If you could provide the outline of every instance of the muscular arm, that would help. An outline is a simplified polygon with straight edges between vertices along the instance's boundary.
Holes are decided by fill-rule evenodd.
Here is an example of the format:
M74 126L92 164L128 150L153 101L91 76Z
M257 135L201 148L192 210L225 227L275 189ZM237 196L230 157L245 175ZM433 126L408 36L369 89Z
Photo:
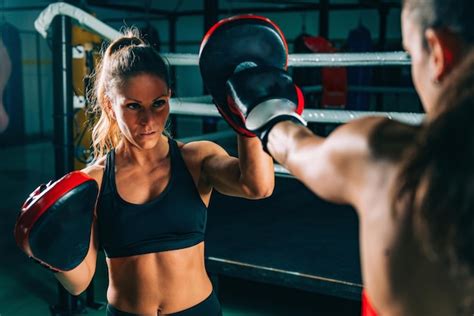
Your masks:
M87 289L95 273L98 249L98 243L96 213L94 209L94 217L92 225L90 243L88 253L82 262L75 268L66 272L56 273L55 276L57 279L64 287L67 291L74 295L78 295ZM99 188L102 180L103 170L103 160L81 171L87 174L98 182Z
M268 147L272 156L310 189L321 197L333 202L356 205L360 196L360 190L366 186L374 169L384 162L397 161L401 156L403 151L414 138L416 128L383 118L371 117L353 121L339 127L326 138L315 135L307 128L288 122L279 123L270 131Z
M273 192L274 184L274 171L272 158L262 150L262 145L258 139L238 136L238 142L239 158L229 156L225 150L213 143L211 148L203 159L202 166L202 175L206 182L220 192L227 195L242 197L252 199L257 199L267 197Z

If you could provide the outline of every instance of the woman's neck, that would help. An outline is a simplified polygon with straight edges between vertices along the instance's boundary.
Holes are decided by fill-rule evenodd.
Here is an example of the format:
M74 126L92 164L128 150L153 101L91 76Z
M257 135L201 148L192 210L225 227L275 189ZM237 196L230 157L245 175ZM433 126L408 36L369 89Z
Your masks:
M137 146L133 144L126 140L122 140L120 144L116 147L115 153L123 163L145 167L146 166L150 167L154 164L160 164L164 160L168 158L169 152L168 138L166 136L162 135L156 145L152 148L148 149L144 149Z

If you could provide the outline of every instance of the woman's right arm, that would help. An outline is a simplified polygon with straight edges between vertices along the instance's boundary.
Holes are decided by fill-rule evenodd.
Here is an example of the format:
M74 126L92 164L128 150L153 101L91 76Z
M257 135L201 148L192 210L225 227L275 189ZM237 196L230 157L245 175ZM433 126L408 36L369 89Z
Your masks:
M279 123L270 131L267 147L274 158L285 167L297 178L316 194L325 199L335 203L357 205L361 196L360 191L371 182L373 171L385 162L398 161L404 150L414 139L417 128L381 117L368 117L352 121L337 128L327 137L321 137L314 134L311 130L288 121Z
M88 252L84 260L75 268L69 271L55 273L56 278L64 287L67 291L73 295L78 295L87 289L95 273L98 249L97 218L96 210L94 210L94 216L92 225L90 243ZM103 161L99 161L99 162L82 170L80 170L96 180L97 181L99 189L101 185L104 167L103 166Z

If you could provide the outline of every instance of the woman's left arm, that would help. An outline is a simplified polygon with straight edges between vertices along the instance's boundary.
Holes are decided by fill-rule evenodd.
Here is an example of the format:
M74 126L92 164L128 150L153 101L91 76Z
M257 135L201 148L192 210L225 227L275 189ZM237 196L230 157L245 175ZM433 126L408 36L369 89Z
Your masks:
M201 175L206 182L218 191L223 194L251 199L258 199L267 197L272 194L274 186L274 172L273 161L271 157L263 151L261 141L256 137L252 137L238 136L238 146L239 158L231 157L223 148L216 144L210 142L202 161L202 171Z

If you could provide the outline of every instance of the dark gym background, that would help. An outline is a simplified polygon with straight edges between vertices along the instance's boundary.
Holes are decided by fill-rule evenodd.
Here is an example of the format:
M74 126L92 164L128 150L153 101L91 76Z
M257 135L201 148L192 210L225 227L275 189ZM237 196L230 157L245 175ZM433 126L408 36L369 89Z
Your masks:
M81 314L104 315L101 305L105 300L107 277L103 254L99 258L99 263L92 287L78 298L69 296L60 288L51 274L28 259L15 245L13 234L14 223L23 201L37 186L86 163L88 138L83 116L85 83L82 79L89 70L91 61L100 48L102 40L77 26L71 18L64 19L64 28L52 27L75 38L64 47L55 40L53 32L45 40L34 28L35 18L53 1L35 0L0 0L0 33L11 58L12 73L2 100L11 121L8 129L0 135L0 230L3 236L0 240L0 316L55 315ZM292 178L278 176L273 197L263 201L248 201L214 195L209 211L206 251L208 270L218 290L225 315L360 315L360 299L361 283L358 250L357 218L352 209L323 202ZM400 2L388 0L284 0L172 0L162 1L140 0L84 0L67 2L91 13L114 28L137 25L162 53L198 53L200 42L206 30L218 20L232 15L251 13L266 16L280 26L288 41L290 53L310 53L308 49L301 45L302 36L321 36L329 40L337 52L370 51L401 51ZM389 66L347 70L348 101L344 109L407 112L420 112L420 104L412 86L409 66ZM172 116L171 131L176 138L186 140L203 138L214 140L235 154L235 137L222 119L184 116ZM204 91L198 67L176 66L172 68L174 96L182 98L203 95ZM317 68L299 68L289 70L303 87L321 86L321 70ZM307 108L322 108L321 93L316 90L306 94ZM329 133L336 125L311 124L312 128L319 133ZM70 68L62 71L57 67L64 51ZM61 118L57 116L62 105L67 110ZM69 84L66 90L59 88L63 80ZM363 33L363 43L353 38ZM71 143L67 141L67 131L72 131ZM77 37L75 32L86 32L85 37Z

